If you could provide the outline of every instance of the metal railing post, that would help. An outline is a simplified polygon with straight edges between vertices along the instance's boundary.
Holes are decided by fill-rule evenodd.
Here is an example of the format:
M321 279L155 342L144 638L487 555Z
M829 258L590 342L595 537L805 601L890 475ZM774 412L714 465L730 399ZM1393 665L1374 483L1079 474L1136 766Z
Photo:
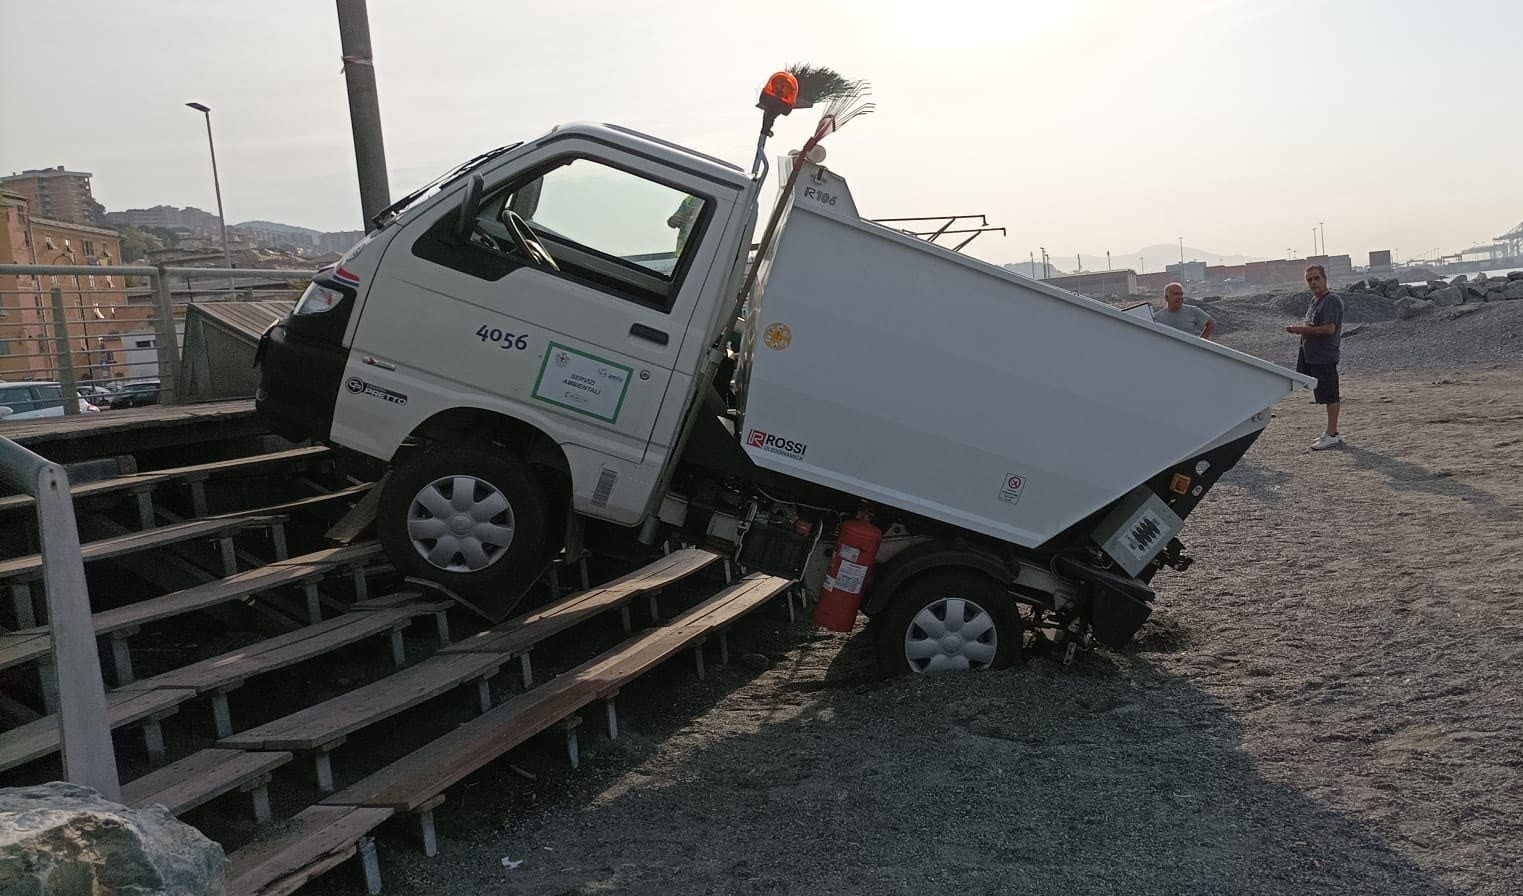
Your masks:
M174 317L173 303L167 274L163 265L159 265L153 279L156 299L155 320L160 386L160 402L166 404L177 404L180 400L180 391L178 387L178 375L180 371L180 355Z
M54 325L54 340L58 366L59 379L65 398L64 410L66 415L78 415L80 410L75 369L72 359L65 307L63 303L62 289L54 286L50 291Z
M0 480L35 497L49 625L57 690L58 717L66 778L72 783L92 787L108 800L120 803L121 793L107 712L107 706L74 509L65 470L7 439L0 438Z

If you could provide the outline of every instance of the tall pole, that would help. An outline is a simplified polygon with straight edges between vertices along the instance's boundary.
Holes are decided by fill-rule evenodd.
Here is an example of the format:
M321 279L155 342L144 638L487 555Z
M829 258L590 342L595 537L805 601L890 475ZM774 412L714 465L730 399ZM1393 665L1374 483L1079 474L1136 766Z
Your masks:
M1325 222L1319 222L1319 230L1321 237L1322 254L1326 256L1327 250L1325 236Z
M366 0L336 0L343 62L346 81L364 225L367 232L375 228L374 218L390 203L386 166Z
M1318 255L1317 240L1318 231L1316 227L1312 227L1313 241L1313 250L1312 255Z
M233 267L231 260L222 200L220 193L220 181L216 162L214 142L210 120L210 108L198 102L190 102L185 104L194 110L202 112L205 117L212 168L214 177L214 184L225 264L229 270Z

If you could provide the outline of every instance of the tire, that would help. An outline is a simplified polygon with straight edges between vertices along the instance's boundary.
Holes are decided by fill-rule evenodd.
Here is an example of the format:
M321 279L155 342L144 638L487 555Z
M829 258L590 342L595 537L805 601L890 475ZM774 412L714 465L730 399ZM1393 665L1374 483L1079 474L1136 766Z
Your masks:
M394 468L383 489L377 516L378 536L389 559L405 574L431 580L467 597L507 598L515 604L546 560L547 506L544 490L523 461L500 447L452 444L428 448Z
M1025 631L1015 600L997 581L971 570L954 568L928 571L912 578L897 590L874 622L875 647L880 667L886 675L1007 667L1021 658Z

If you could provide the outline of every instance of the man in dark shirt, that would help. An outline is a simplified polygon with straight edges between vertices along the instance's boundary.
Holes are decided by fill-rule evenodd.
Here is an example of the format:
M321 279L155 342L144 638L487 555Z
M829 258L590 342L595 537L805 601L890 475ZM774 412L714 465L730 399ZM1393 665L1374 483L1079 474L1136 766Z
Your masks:
M1287 333L1299 335L1301 339L1296 368L1297 372L1315 377L1318 382L1314 392L1315 403L1325 405L1327 417L1326 432L1311 445L1313 450L1323 450L1343 443L1338 428L1340 401L1338 368L1344 305L1342 299L1328 290L1325 268L1319 264L1306 267L1305 280L1314 295L1301 325L1286 326Z

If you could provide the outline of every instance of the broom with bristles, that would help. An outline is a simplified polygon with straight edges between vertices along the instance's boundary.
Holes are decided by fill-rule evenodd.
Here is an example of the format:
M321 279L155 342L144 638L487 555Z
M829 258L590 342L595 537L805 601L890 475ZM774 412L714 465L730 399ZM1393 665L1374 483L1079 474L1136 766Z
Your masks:
M814 132L797 154L779 200L774 206L756 253L758 263L752 265L736 299L735 312L739 311L753 287L760 267L759 261L766 253L775 235L785 204L784 198L790 196L808 153L828 135L839 130L852 119L875 110L875 104L863 101L870 93L868 82L861 80L849 80L830 68L799 63L790 66L787 70L796 80L798 89L793 108L811 108L818 103L826 103L823 112ZM765 179L766 173L764 150L766 137L770 135L770 117L764 121L753 172Z

